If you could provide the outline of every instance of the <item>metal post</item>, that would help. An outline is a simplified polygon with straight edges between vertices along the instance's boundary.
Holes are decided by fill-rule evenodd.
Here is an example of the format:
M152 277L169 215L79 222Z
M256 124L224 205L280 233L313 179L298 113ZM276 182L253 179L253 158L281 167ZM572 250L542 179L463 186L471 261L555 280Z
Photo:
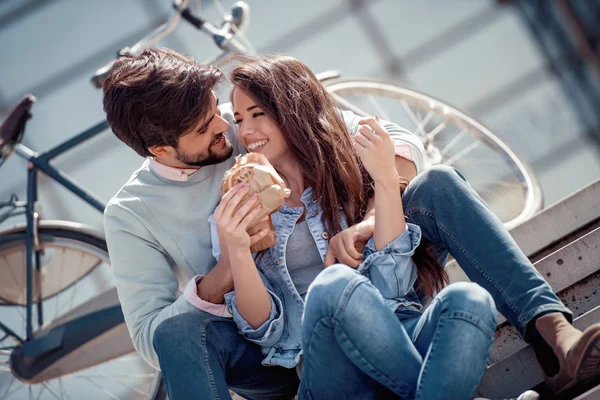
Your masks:
M26 264L27 268L26 305L26 340L30 340L33 335L32 316L33 290L32 292L33 280L33 258L34 250L33 245L34 229L34 207L37 196L37 172L32 163L29 163L28 168L27 200L26 212L27 225L26 230Z

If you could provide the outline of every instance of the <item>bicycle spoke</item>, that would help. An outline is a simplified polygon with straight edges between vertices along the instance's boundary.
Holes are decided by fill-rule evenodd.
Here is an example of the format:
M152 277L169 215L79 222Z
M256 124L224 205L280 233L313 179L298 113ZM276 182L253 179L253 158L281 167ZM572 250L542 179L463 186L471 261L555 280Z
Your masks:
M76 283L72 289L71 287L72 293L69 303L68 301L68 303L70 308L69 309L70 311L73 307L73 303L78 286ZM85 254L81 253L81 261L79 265L81 266ZM78 272L79 274L79 269Z
M446 125L445 121L443 121L439 124L432 130L427 134L427 138L429 141L433 141L436 137L446 126Z
M108 375L104 373L99 373L95 374L79 374L71 376L71 378L99 378L108 377L129 378L131 377L136 378L140 378L153 379L154 375L152 373L148 374L137 374L115 375Z
M360 116L361 116L365 117L370 115L369 113L354 105L341 96L334 94L333 95L333 96L341 107L342 108L347 109L351 111Z
M415 126L416 130L418 130L421 137L426 137L426 135L416 116L413 112L409 105L403 100L402 99L401 104L406 113L411 119ZM413 131L412 130L413 134L415 133L414 129Z
M14 375L7 389L2 397L4 399L6 399L13 394L19 391L19 390L23 388L23 386L17 386L16 389L13 390L9 392L9 390L12 385L15 381Z
M375 101L374 96L368 96L369 104L370 102L376 111L375 115L381 116L381 118L385 120L390 121L389 113L388 115L379 104Z
M420 125L419 130L421 130L423 132L423 136L428 138L428 134L425 133L425 128L426 126L434 115L435 115L433 111L434 110L430 110L424 118L420 120L419 125Z
M143 395L147 395L149 393L144 392L141 390L133 387L127 384L120 380L110 376L104 373L100 373L101 376L105 377L105 378L120 384L126 387L127 388L132 390L138 393Z
M445 165L447 165L451 166L454 162L472 151L476 148L482 143L480 142L473 142L473 143L464 149L462 150L454 156L444 162Z
M56 399L61 400L62 396L60 397L57 396L51 388L49 384L49 383L42 382L41 384L45 387L48 392L52 394Z
M42 387L39 392L38 395L37 400L39 400L40 399L42 394L46 388L43 384Z
M83 377L85 378L85 379L95 386L100 389L111 397L116 400L121 400L109 391L98 384L92 381L91 379Z
M69 395L69 394L64 386L62 379L63 378L58 378L59 386L59 387L61 391L61 395L63 394L69 399L73 399L73 397Z
M3 398L5 398L7 394L15 380L14 376L12 376L11 380L2 397Z
M455 136L441 151L441 155L443 156L453 147L462 139L467 132L463 129L460 133Z
M4 261L4 266L1 268L4 270L8 270L12 278L16 288L20 286L19 282L14 273L14 272L10 266L10 265L7 259L6 260L6 256L1 257Z

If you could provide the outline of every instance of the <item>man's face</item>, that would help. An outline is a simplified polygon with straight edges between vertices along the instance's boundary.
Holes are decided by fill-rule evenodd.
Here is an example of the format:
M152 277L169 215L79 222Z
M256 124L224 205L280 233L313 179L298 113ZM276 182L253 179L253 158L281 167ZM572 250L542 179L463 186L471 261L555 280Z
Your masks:
M229 127L228 122L221 117L221 112L218 106L218 98L213 94L213 104L211 112L204 118L189 132L185 134L178 139L178 146L174 150L173 156L178 163L181 163L180 167L200 167L219 163L224 161L231 157L233 150L232 144L227 138L225 133Z

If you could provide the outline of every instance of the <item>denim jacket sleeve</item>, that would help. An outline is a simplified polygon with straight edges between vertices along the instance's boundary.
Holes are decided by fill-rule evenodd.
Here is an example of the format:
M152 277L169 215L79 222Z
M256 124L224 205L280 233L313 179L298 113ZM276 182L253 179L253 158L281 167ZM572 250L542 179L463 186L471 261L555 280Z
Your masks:
M268 293L271 298L271 308L269 317L262 325L255 329L247 322L239 312L236 305L236 297L234 291L230 292L225 295L225 301L233 315L233 319L237 326L241 335L248 340L264 347L270 347L276 344L282 336L284 319L283 318L283 306L280 299L276 296L266 283Z
M283 331L283 306L280 299L274 294L270 285L260 270L259 271L262 280L271 298L271 308L269 318L259 327L255 329L244 319L237 309L236 303L235 290L225 294L225 302L233 317L233 319L242 335L248 340L265 347L269 347L278 342ZM208 219L211 229L211 237L213 256L219 261L221 253L216 223L213 213Z
M417 278L416 267L412 259L414 253L421 240L421 229L416 225L407 222L407 229L395 239L379 251L376 251L373 237L368 242L364 254L366 259L358 266L358 271L368 277L371 281L379 290L385 298L394 299L405 295L412 289Z

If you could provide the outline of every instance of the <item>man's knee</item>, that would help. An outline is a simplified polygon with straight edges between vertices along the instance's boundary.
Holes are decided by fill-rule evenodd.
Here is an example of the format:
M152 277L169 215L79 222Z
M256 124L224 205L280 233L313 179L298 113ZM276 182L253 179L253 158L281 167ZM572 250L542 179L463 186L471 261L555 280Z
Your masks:
M419 185L428 190L435 191L447 190L458 187L463 187L466 181L463 175L457 170L455 168L444 165L436 165L422 172L414 179L414 183Z
M160 358L161 354L175 354L179 352L185 352L192 348L199 353L205 351L207 346L214 347L218 347L222 344L226 344L227 338L232 335L237 335L237 328L233 322L219 317L207 314L185 313L171 317L165 320L158 325L154 332L153 339L153 346Z

